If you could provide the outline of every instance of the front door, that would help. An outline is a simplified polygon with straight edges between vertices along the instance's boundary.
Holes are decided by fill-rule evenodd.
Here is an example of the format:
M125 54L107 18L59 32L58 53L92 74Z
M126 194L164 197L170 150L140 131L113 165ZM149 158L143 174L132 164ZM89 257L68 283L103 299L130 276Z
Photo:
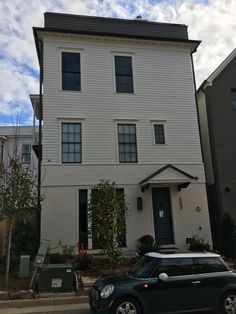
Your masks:
M152 188L153 213L154 219L155 237L157 241L157 243L161 245L164 244L172 244L174 243L173 234L172 215L171 208L170 193L170 189L167 187L162 187L160 188Z

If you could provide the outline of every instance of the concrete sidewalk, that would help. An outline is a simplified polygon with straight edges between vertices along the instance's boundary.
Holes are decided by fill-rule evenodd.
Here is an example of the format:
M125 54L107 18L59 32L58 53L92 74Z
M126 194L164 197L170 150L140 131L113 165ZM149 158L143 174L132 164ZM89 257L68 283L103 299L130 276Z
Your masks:
M78 309L78 306L82 307L88 305L88 296L68 296L64 297L56 295L52 297L43 297L38 299L24 300L18 300L0 301L0 314L19 314L36 313L51 312Z

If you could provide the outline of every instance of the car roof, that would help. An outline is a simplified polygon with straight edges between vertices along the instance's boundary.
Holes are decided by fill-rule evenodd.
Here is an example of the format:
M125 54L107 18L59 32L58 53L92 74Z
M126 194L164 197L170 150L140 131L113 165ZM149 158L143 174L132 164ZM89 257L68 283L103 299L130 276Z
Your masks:
M156 258L192 258L197 258L204 257L202 258L213 257L220 257L220 255L218 254L213 253L209 252L198 252L180 253L169 253L165 254L153 252L150 252L144 255Z

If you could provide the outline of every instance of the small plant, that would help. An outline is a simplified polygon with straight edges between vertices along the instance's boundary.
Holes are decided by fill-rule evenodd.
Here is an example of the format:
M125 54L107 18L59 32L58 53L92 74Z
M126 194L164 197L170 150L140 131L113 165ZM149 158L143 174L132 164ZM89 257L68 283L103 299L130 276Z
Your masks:
M225 213L222 218L221 222L220 239L220 252L225 256L231 258L235 258L236 256L236 225L233 219L230 215L229 213Z
M204 238L201 238L197 236L193 235L193 236L190 241L190 244L189 251L210 251L210 244L207 242L206 242Z
M85 271L89 266L92 260L92 256L86 253L82 254L84 255L77 255L75 258L75 265L76 263L75 269L81 271Z
M160 248L158 244L155 242L154 238L150 235L145 235L138 239L137 250L139 257L141 257L147 253L150 252L158 252Z
M49 254L48 258L48 262L51 264L55 264L66 263L67 261L67 256L63 255L59 253L55 253L53 254Z
M61 248L61 254L67 257L71 257L74 256L75 246L71 245L62 245Z

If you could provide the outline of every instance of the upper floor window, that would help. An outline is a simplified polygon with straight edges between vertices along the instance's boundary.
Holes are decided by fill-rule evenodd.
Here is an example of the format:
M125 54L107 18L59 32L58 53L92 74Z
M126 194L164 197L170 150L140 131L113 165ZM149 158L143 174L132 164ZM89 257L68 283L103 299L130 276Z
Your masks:
M136 129L136 125L134 124L118 124L118 135L119 155L119 162L122 163L136 163L137 161L137 150Z
M81 72L80 57L80 53L68 52L62 52L62 90L79 91L81 91Z
M31 145L29 144L23 144L22 147L22 163L25 164L30 164L31 158Z
M164 126L163 124L155 124L154 127L155 143L156 144L165 144Z
M236 88L232 88L231 90L232 104L232 109L236 110Z
M81 163L81 124L79 123L62 123L62 163Z
M133 93L133 80L132 61L132 57L126 56L115 56L115 70L116 88L116 92L119 93Z

